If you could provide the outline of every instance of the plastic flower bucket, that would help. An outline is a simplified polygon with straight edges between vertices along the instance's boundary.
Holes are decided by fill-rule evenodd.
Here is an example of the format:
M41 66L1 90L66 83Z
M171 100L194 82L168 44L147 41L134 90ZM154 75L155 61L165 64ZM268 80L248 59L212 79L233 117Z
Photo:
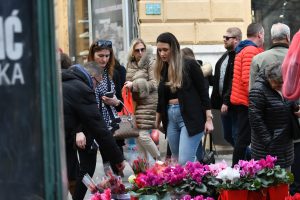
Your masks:
M248 191L246 190L222 190L220 193L218 200L246 200L248 195Z
M266 189L261 189L263 190L255 191L248 191L248 196L247 200L266 200L267 198L267 194L268 190Z
M279 184L281 185L273 186L269 187L268 190L268 195L267 200L284 200L289 194L289 189L287 184Z

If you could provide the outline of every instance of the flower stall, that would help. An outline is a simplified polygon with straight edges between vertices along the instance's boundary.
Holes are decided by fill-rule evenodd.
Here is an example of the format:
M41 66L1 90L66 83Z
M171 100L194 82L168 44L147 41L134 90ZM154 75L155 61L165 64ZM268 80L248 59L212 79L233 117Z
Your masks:
M233 167L229 167L225 161L218 163L209 165L205 165L198 162L188 162L183 166L175 163L167 162L156 162L151 168L146 160L140 159L135 160L132 166L135 174L130 176L128 180L131 186L125 189L120 183L119 180L112 176L109 180L111 185L98 185L96 186L103 189L109 189L114 193L130 193L130 200L212 200L214 199L223 200L284 200L297 199L297 196L289 196L288 185L293 182L293 175L280 167L275 165L276 161L276 157L268 156L265 159L248 161L240 160L238 164ZM98 192L93 196L94 200L103 200L100 198L94 198L102 194ZM115 190L120 187L120 191Z

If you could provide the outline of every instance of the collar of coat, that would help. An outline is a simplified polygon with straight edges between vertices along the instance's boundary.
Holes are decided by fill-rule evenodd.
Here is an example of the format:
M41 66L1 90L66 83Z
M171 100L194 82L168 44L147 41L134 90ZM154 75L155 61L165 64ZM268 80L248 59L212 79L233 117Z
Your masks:
M274 43L270 48L270 49L278 47L289 48L289 45L285 43Z

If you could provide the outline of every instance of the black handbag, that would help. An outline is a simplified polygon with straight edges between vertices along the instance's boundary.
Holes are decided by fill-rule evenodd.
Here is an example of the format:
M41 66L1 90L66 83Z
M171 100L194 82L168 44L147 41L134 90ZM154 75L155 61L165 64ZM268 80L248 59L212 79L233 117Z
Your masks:
M212 133L208 133L210 134L205 134L202 148L203 148L203 156L202 163L205 164L209 165L210 164L214 164L215 162L215 155L217 155L216 149L213 143L213 138ZM208 136L209 138L209 149L206 149L206 143ZM213 145L214 147L215 150L213 150Z

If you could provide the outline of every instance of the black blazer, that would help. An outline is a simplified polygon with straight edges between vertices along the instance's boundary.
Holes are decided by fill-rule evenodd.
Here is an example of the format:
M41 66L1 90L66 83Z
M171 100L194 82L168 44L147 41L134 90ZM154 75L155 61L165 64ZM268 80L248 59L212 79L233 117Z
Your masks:
M215 66L215 73L213 79L213 90L211 96L211 105L213 109L221 109L222 104L224 104L228 106L230 106L230 99L232 83L233 75L233 71L235 55L235 51L228 52L227 50L217 62ZM219 86L220 74L220 70L222 63L228 54L229 57L227 67L225 73L223 86L222 95L219 94Z
M181 114L183 118L186 127L190 136L196 135L198 133L204 131L204 127L206 120L206 116L205 111L210 109L210 102L208 92L205 85L205 79L201 70L195 60L186 59L184 60L183 75L182 87L178 89L178 97L180 108ZM166 132L167 129L168 121L167 111L168 107L168 93L165 84L167 76L168 71L168 67L167 62L162 70L161 75L161 79L158 88L158 99L157 112L161 114L163 126Z

